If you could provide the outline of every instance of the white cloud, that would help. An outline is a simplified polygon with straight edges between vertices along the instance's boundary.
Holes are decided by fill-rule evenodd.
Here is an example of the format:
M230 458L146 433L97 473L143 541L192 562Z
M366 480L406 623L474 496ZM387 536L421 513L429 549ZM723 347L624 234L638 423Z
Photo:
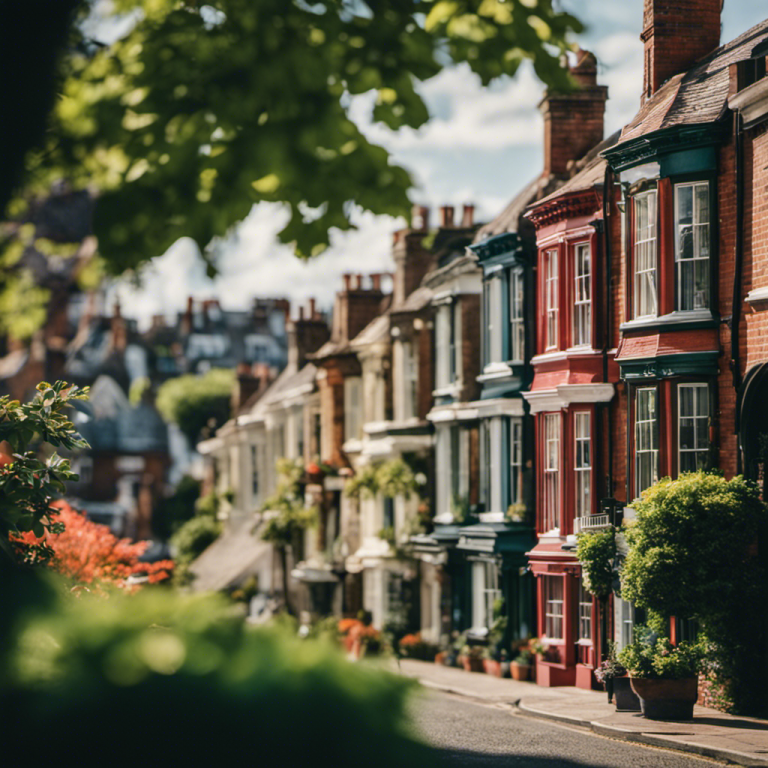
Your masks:
M195 244L189 240L180 240L162 256L154 259L142 274L139 288L123 280L112 289L112 296L119 296L125 316L138 318L144 327L153 314L172 314L184 308L188 297L205 298L217 295L225 309L246 308L255 296L268 297L286 296L296 303L315 297L321 307L331 308L335 291L341 289L341 275L345 272L364 273L392 271L391 251L392 231L405 225L402 220L358 212L352 218L359 228L346 233L334 232L330 248L319 257L306 262L297 259L290 248L279 244L276 237L286 220L286 212L277 205L263 204L255 207L231 240L222 246L219 264L220 274L213 280L207 278Z

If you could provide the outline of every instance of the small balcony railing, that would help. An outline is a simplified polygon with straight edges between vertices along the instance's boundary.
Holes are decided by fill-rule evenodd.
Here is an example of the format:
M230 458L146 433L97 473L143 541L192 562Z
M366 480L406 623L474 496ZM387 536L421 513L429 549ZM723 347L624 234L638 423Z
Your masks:
M576 518L575 521L575 532L591 531L611 527L612 523L610 514L595 514Z

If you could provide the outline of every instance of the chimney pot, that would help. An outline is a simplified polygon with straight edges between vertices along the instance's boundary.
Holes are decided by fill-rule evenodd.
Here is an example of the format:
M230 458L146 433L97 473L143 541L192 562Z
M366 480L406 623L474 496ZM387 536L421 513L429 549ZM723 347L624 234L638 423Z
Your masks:
M314 320L316 319L316 301L314 297L310 297L309 300L309 319Z
M428 229L429 219L429 207L416 205L412 209L412 216L411 229L418 231L425 231Z
M445 228L449 228L454 226L454 206L445 205L440 207L440 223L441 227Z
M473 226L474 222L474 214L475 206L472 204L466 204L463 206L462 223L462 227L469 228Z
M374 273L370 275L371 279L372 289L374 291L381 291L381 281L382 275L379 273Z
M350 273L344 273L343 275L344 289L346 292L350 292L352 276Z
M301 305L299 308L299 320L302 321L304 320L304 309Z

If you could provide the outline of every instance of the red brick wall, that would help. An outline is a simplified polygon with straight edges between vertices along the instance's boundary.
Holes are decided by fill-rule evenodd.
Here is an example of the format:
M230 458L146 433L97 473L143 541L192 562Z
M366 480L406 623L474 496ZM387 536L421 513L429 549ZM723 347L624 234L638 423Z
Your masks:
M645 0L643 18L643 32L640 38L645 42L643 94L646 98L651 95L667 80L674 75L688 69L698 60L718 47L720 39L721 16L720 11L721 0Z
M754 289L768 287L768 126L764 126L747 135L745 150L745 170L749 174L745 181L746 188L745 201L745 263L743 289L745 295ZM768 308L767 304L753 305L743 304L744 317L741 329L741 351L742 373L746 373L754 365L768 361Z

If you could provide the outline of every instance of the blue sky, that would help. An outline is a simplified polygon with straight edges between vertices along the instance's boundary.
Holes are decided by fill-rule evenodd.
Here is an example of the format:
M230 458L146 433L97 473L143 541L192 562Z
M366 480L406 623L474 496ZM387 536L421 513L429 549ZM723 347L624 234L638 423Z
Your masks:
M369 123L370 100L362 96L353 106L353 115L366 133L391 151L395 159L411 171L417 184L412 196L415 202L433 206L474 202L479 220L492 219L524 184L541 172L543 127L537 108L544 87L526 67L514 79L501 80L485 90L466 67L450 68L420 87L434 117L418 131L406 130L394 133ZM335 237L331 249L314 261L302 264L274 240L286 217L278 207L265 205L255 208L222 250L221 275L213 281L206 278L193 244L181 240L146 269L139 290L126 282L116 287L126 314L146 322L152 314L182 309L189 294L201 297L218 296L226 308L246 307L253 295L288 296L295 304L315 295L322 306L330 307L344 271L371 272L391 269L390 250L391 232L404 223L387 217L357 216L358 230ZM587 24L587 31L577 39L581 46L596 53L599 63L599 81L610 88L606 116L606 136L623 125L637 112L642 81L642 45L639 39L643 0L562 0L563 5ZM767 17L768 5L755 0L724 0L722 42L729 41Z

